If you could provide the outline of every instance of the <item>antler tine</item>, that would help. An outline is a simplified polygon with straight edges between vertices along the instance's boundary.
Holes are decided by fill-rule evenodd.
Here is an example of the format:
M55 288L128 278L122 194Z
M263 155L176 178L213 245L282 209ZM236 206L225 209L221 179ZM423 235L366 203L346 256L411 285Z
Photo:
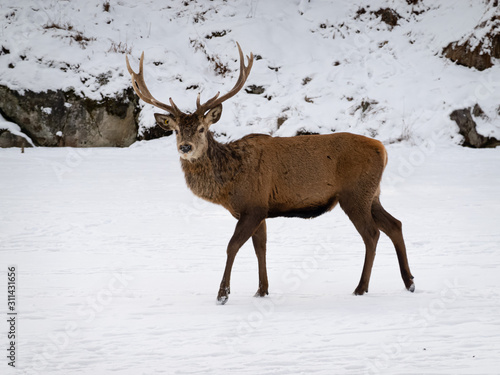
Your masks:
M248 61L248 65L246 67L243 53L241 48L238 42L236 42L238 48L240 60L240 74L238 79L234 87L227 93L223 96L219 97L220 92L203 104L200 104L200 95L198 95L197 102L197 113L204 113L210 109L215 107L219 105L225 101L238 93L243 87L248 77L252 67L253 63L253 53L250 53L250 56L247 56Z
M171 112L172 114L177 115L181 113L183 113L176 105L173 101L171 97L170 96L169 101L174 111L175 112Z
M196 104L197 106L197 110L199 110L201 106L200 104L201 94L202 93L198 93ZM204 102L204 106L211 101L215 100L220 94L220 92L217 92L217 94L215 96L205 103Z
M174 115L178 115L182 113L179 109L175 104L171 98L169 98L171 105L166 104L161 102L154 98L148 89L146 84L144 80L143 74L144 52L142 52L140 60L139 69L138 73L134 72L131 67L129 61L128 56L126 56L126 63L129 74L130 73L132 80L132 85L137 95L145 102L153 105L157 107L165 110L170 113Z

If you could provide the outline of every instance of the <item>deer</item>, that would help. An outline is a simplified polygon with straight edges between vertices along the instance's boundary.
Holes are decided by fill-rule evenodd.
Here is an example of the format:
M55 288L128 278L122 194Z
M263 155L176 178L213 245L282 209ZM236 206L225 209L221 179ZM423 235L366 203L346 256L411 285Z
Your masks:
M135 92L143 101L167 112L154 114L156 123L163 128L174 132L182 170L188 187L197 196L207 201L223 206L237 221L233 234L227 246L225 267L217 296L217 303L223 305L229 300L231 271L238 251L251 237L258 262L259 285L255 297L263 297L269 294L266 261L267 219L279 217L313 218L332 210L338 203L356 228L365 245L365 258L360 280L353 294L360 295L367 293L380 230L390 238L395 248L402 279L407 290L413 292L415 288L407 257L407 253L402 231L402 223L384 209L379 199L382 175L388 160L386 149L378 140L346 132L318 135L305 135L290 137L275 137L264 134L249 134L238 140L222 143L216 140L209 127L220 120L224 102L234 96L244 87L253 65L253 53L245 59L240 45L236 42L239 54L239 76L233 88L220 97L220 92L202 104L198 93L195 112L181 112L170 96L168 104L159 101L152 96L146 85L143 74L144 51L140 58L138 74L134 72L126 55L126 63Z

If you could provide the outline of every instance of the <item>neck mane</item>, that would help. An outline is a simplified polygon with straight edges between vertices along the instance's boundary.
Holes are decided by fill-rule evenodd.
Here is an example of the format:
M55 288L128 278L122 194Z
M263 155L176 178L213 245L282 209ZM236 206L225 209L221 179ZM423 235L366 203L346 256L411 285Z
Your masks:
M226 195L229 183L240 170L242 157L241 156L242 150L236 142L225 144L220 143L215 140L211 132L207 132L207 138L208 144L207 151L200 158L190 161L181 159L181 164L185 177L186 183L195 195L214 203L221 203L222 197Z

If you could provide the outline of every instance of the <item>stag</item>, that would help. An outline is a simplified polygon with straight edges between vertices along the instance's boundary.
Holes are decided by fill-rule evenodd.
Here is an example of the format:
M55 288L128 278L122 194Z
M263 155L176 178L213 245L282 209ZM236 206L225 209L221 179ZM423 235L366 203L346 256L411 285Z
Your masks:
M231 270L237 253L246 241L251 237L258 261L259 285L255 296L268 296L268 281L266 265L266 244L267 238L266 219L277 217L313 218L333 209L338 203L354 225L365 243L365 260L359 284L354 291L354 295L362 295L367 292L377 244L381 230L392 240L396 251L402 278L406 288L413 293L415 288L407 257L401 222L389 214L382 206L379 199L381 177L387 162L387 154L383 144L376 140L362 136L348 133L337 133L326 135L307 135L295 137L273 137L261 134L251 134L233 142L219 143L208 129L221 118L222 103L237 94L244 86L253 65L253 54L247 57L247 66L241 48L237 42L240 62L239 78L233 88L224 95L217 94L202 104L198 93L195 112L191 113L182 112L169 97L169 104L160 102L151 95L144 80L143 73L144 51L141 55L138 74L133 71L127 56L126 61L134 90L143 101L165 110L166 114L155 113L156 122L162 127L175 132L180 161L187 185L195 195L225 208L237 219L236 227L227 247L227 259L217 298L218 304L225 304L229 298Z

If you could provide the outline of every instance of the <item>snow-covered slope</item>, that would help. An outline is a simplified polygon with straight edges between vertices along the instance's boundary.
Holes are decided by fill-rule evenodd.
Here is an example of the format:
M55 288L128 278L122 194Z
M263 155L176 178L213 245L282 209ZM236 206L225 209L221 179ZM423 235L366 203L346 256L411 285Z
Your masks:
M418 144L437 135L443 143L460 143L456 126L449 118L450 111L479 103L490 120L480 128L484 135L500 137L497 108L500 103L500 64L481 72L458 66L439 56L444 46L471 33L486 11L487 2L473 0L445 1L421 1L415 6L403 1L382 0L353 2L348 0L327 1L287 0L261 1L195 1L78 1L4 0L0 11L0 83L19 90L28 89L36 91L71 87L85 96L98 99L116 93L131 84L124 63L124 54L129 53L136 68L141 51L145 51L145 75L151 90L156 97L166 102L170 95L183 110L193 110L198 90L206 98L231 87L237 75L237 53L235 41L239 41L246 53L252 52L258 56L247 84L261 86L266 90L259 96L243 92L226 103L222 121L212 128L225 139L234 139L251 132L261 132L284 136L303 131L324 133L346 130L376 137L387 144L403 140ZM389 6L401 16L396 27L388 26L375 12ZM141 117L141 127L152 127L154 109L146 104ZM216 64L222 64L226 74L216 74ZM278 118L287 120L278 127Z

